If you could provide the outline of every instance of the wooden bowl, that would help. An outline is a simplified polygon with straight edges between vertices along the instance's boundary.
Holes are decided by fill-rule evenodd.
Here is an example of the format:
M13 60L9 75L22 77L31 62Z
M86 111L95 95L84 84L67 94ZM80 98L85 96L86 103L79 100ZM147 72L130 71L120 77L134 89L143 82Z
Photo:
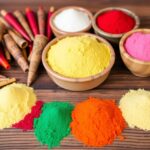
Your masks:
M137 30L133 30L127 33L121 38L119 46L120 48L120 53L123 61L127 68L136 76L142 77L146 77L150 76L150 62L146 62L139 60L138 60L135 58L134 58L127 53L124 47L124 42L125 44L126 39L134 33L139 32L146 33L150 33L150 29L135 29Z
M95 14L92 21L92 25L96 34L102 37L103 37L111 42L116 43L118 44L120 39L125 33L118 34L114 34L110 33L104 31L98 27L96 21L98 16L104 13L105 12L113 10L119 10L125 13L133 18L134 18L135 22L135 25L133 29L137 29L139 27L140 23L139 17L137 15L130 11L130 10L118 7L108 7L110 8L106 8L99 11Z
M51 17L50 21L50 25L54 34L56 37L59 36L63 35L68 34L76 33L87 32L91 29L92 25L92 20L93 16L91 12L88 10L84 8L76 6L69 6L67 7L66 7L59 9L53 13L53 15ZM53 21L56 16L60 13L65 10L67 10L68 9L73 9L81 11L85 13L89 16L90 21L91 19L91 24L90 22L89 26L82 30L77 32L69 32L63 31L57 28L54 23Z
M73 91L82 91L91 89L96 87L102 83L108 76L113 65L115 61L115 54L113 49L111 45L104 39L100 37L93 34L85 33L76 33L74 34L70 34L62 36L56 38L50 42L48 44L45 48L42 54L42 61L45 68L50 78L59 86L65 89L67 89ZM109 46L111 54L111 57L109 66L102 72L95 75L84 78L72 78L66 77L54 71L53 70L48 64L46 58L47 58L47 54L51 46L55 44L60 40L66 37L75 36L80 36L83 35L87 35L93 37L94 37L99 41L106 43Z

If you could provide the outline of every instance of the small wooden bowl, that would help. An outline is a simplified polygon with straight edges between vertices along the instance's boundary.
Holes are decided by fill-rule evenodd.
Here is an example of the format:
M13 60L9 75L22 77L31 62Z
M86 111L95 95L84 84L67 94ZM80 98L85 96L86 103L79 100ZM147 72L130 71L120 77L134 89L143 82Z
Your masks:
M42 61L45 68L50 78L59 86L65 89L67 89L73 91L82 91L91 89L96 87L102 83L108 76L113 65L115 61L115 54L113 49L111 45L104 39L100 37L93 34L85 33L77 33L75 34L70 34L62 36L56 38L50 42L48 44L45 48L42 55ZM110 64L109 65L104 71L93 76L91 76L84 78L72 78L66 77L54 71L53 70L48 64L46 58L47 58L47 54L51 46L55 44L60 40L66 37L71 36L80 36L82 35L87 35L93 37L94 37L99 41L106 43L109 46L111 54Z
M106 8L99 11L95 14L92 21L92 25L96 34L103 37L111 42L116 43L118 44L120 39L125 33L117 34L112 34L104 31L98 27L96 21L98 16L104 13L105 12L107 12L113 10L119 10L125 13L133 18L134 18L135 22L135 25L133 29L137 29L138 28L140 24L140 20L138 16L132 12L130 10L118 7L108 7L110 8Z
M84 8L76 6L69 6L67 7L66 7L59 9L53 13L53 15L51 17L50 21L50 25L54 34L56 37L59 36L63 35L68 34L76 33L87 32L91 29L92 25L92 20L93 16L91 12L88 10ZM57 28L54 23L53 21L56 16L60 13L65 10L67 10L68 9L73 9L81 11L85 13L89 16L90 21L91 19L91 24L90 22L89 26L82 30L77 32L69 32L63 31Z
M126 39L134 33L139 32L146 33L150 33L150 29L135 29L137 30L133 30L127 33L121 38L119 46L120 48L120 53L123 61L127 68L136 76L142 77L146 77L150 76L150 62L146 62L139 60L138 60L135 58L134 58L127 53L124 47L124 42L125 44Z

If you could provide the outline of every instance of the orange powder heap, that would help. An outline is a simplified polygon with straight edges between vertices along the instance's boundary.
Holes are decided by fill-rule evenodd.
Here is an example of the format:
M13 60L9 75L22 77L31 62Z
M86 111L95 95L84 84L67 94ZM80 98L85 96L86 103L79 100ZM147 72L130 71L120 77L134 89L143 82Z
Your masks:
M116 105L114 100L110 100L93 98L90 98L86 100L76 105L76 106L72 113L72 119L73 119L71 123L72 134L80 141L84 143L85 145L90 146L94 146L98 147L108 145L106 144L111 144L118 135L120 139L124 139L121 135L121 134L126 125L126 124L123 118L120 110Z

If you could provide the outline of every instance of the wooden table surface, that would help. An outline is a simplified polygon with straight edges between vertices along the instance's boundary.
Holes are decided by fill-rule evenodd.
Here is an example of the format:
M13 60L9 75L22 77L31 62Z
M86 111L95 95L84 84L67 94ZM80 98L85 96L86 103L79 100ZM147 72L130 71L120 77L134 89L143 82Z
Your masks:
M95 89L89 91L83 92L71 92L63 89L54 84L49 78L46 73L42 65L40 67L38 78L33 86L36 90L37 95L39 100L47 102L54 100L65 101L69 101L74 104L85 99L89 96L108 98L113 98L118 102L122 95L130 89L144 88L150 90L150 78L142 78L133 76L122 63L119 53L119 47L114 45L114 48L117 56L116 58L116 62L107 81L100 86ZM76 5L85 7L91 10L93 13L102 8L113 6L119 6L130 9L139 15L141 20L141 27L150 27L150 0L103 0L19 0L0 0L0 9L4 9L12 11L16 9L23 10L27 6L31 6L35 11L40 3L48 10L49 7L53 5L57 8L70 5ZM34 136L33 132L23 132L17 129L7 129L0 131L0 150L18 150L22 149L31 150L41 150L48 148L45 146L41 146ZM138 129L130 129L128 128L124 130L123 135L125 136L125 140L122 142L116 139L113 144L101 149L120 150L124 150L128 149L132 150L137 149L141 150L150 149L150 132L145 132ZM71 136L69 136L63 140L60 147L54 149L61 149L65 150L68 149L70 150L97 149L95 148L86 147ZM0 70L0 73L9 77L16 77L18 81L22 83L26 83L27 74L23 73L17 65L13 64L11 71Z

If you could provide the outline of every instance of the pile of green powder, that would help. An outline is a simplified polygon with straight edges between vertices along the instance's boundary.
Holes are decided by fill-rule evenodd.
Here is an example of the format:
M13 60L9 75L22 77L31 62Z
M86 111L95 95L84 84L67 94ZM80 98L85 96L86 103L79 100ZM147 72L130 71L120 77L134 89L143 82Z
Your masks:
M48 145L48 148L53 148L51 147L59 146L62 139L66 136L70 134L70 122L72 121L71 114L74 107L74 106L67 102L49 102L51 103L46 103L44 104L42 109L42 113L39 118L35 119L34 122L34 132L36 137L40 142L40 143L44 145Z

